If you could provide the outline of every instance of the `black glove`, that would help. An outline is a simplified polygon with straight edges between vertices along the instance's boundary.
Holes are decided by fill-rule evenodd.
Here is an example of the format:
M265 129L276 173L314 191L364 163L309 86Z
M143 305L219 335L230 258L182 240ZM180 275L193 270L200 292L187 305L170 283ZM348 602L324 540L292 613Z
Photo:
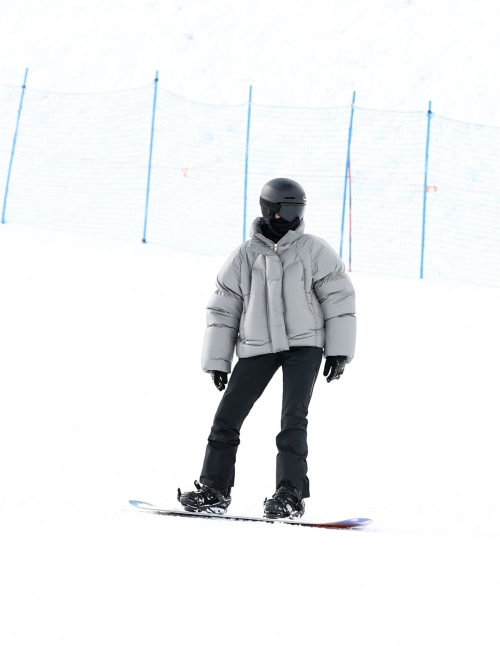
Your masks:
M323 375L327 377L327 381L328 383L335 379L339 379L343 373L347 362L347 356L327 356L324 368Z
M227 373L215 370L211 372L211 376L213 381L215 385L219 391L223 391L228 380L227 377Z

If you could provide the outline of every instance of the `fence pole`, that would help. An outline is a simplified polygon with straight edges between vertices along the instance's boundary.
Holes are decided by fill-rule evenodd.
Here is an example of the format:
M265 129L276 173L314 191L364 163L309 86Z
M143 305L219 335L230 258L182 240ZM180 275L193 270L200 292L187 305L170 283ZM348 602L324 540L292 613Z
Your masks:
M424 190L423 207L422 233L421 248L420 278L423 279L424 263L425 238L426 228L426 207L428 188L427 184L428 170L429 147L430 137L430 126L432 114L431 105L432 107L431 101L429 101L429 106L427 114L427 136L426 141L425 164Z
M343 249L344 230L345 216L346 197L347 191L347 187L348 179L350 171L350 154L352 134L353 118L354 113L356 92L354 90L351 108L350 123L348 137L347 157L346 164L344 187L343 200L342 214L341 227L340 250L340 256L342 259Z
M146 200L143 235L142 242L146 244L146 235L148 214L149 198L150 188L151 168L153 148L154 132L155 122L156 104L157 98L158 76L158 72L157 70L154 85L154 95L153 106L152 121L150 141L149 161L148 168L148 176L147 183Z
M245 242L246 234L246 226L247 204L247 196L248 174L249 143L250 127L251 116L252 96L252 85L250 85L249 90L248 110L247 115L247 124L246 143L245 166L244 191L244 199L243 222L243 242Z
M352 270L352 190L351 173L351 169L350 158L349 161L349 168L348 172L349 180L349 270L350 273Z
M22 110L24 95L26 87L26 83L28 71L26 67L24 80L22 90L15 131L11 153L10 161L8 171L5 191L3 205L1 221L3 225L5 222L5 217L7 200L11 173L16 145L19 125L21 112Z

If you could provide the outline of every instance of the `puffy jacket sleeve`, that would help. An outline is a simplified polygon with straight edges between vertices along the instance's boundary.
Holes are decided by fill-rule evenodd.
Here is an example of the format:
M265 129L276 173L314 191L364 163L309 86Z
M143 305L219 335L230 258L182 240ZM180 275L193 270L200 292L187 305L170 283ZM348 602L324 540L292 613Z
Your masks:
M353 359L355 350L356 330L355 303L355 293L351 280L345 272L344 263L331 246L325 241L321 240L321 244L313 259L313 289L321 305L325 322L325 341L324 356L348 356L348 363Z
M230 373L235 345L239 329L239 323L243 307L243 297L240 283L242 256L242 247L238 247L230 256L218 274L216 282L216 290L210 299L206 309L207 326L204 341L202 355L202 370L206 372L217 370Z

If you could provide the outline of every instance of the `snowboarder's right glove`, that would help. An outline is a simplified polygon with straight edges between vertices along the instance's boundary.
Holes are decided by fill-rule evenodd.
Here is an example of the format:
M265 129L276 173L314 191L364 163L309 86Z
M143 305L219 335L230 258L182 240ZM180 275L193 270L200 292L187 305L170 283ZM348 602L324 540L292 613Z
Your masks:
M342 374L347 363L347 356L327 356L326 358L323 375L327 377L327 381L328 383L335 379L339 379Z
M211 372L212 380L219 391L223 391L228 380L227 377L227 373L215 370Z

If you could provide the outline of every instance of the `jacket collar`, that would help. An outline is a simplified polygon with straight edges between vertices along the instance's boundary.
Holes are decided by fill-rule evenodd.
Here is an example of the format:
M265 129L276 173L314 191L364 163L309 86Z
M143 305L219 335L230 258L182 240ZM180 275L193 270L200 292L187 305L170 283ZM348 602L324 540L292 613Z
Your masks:
M249 248L264 254L268 254L274 251L275 244L262 234L261 225L262 218L258 216L252 223L249 230L249 234L251 238ZM303 235L305 227L304 219L295 230L288 231L278 243L280 250L286 249Z

